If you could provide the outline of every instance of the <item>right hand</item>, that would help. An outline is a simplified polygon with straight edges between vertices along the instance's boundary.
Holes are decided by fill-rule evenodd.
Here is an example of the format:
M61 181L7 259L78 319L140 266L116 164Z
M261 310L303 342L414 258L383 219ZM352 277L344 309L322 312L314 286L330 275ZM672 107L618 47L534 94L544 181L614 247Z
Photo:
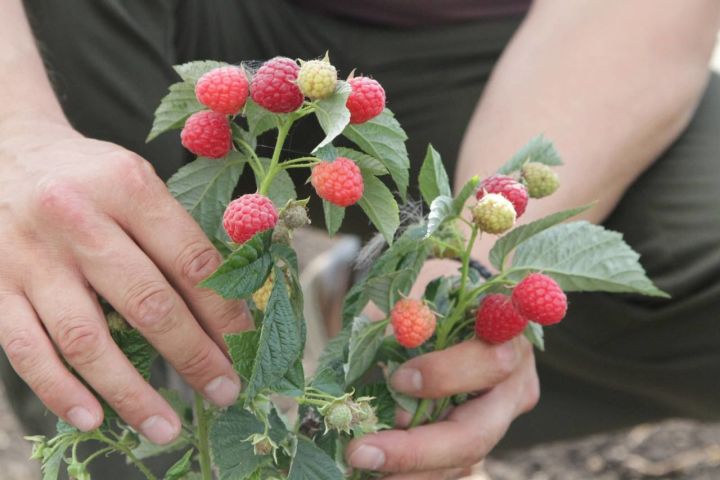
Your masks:
M0 140L0 344L17 372L51 411L84 432L100 426L103 416L101 405L89 389L64 366L60 356L130 425L155 443L168 443L178 436L182 426L176 414L157 392L137 372L113 342L95 293L101 295L169 361L194 389L219 406L233 405L240 391L240 382L223 350L222 334L248 329L251 324L245 303L225 301L211 291L198 288L197 284L217 268L222 258L187 212L175 201L147 161L117 145L85 138L67 125L41 121L30 128L18 127Z

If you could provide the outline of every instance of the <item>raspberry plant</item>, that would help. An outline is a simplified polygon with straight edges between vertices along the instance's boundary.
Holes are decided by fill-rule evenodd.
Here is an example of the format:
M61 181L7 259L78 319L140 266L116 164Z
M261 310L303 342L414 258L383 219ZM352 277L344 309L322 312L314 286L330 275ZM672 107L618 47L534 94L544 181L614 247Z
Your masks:
M559 322L567 306L564 292L599 291L665 296L647 277L635 253L618 234L585 222L563 223L588 207L569 209L520 226L514 225L530 197L549 195L558 185L552 168L562 163L552 144L540 136L530 142L484 183L474 176L454 196L439 153L429 146L419 175L419 188L428 213L401 224L397 198L405 202L410 175L405 133L385 104L385 92L377 81L362 76L338 82L328 60L301 62L279 57L267 62L256 71L212 61L193 62L175 67L181 79L159 105L148 141L167 131L182 128L183 143L195 153L206 154L180 169L168 182L169 189L196 220L226 259L202 285L229 299L246 300L254 316L256 329L224 337L235 368L246 386L236 405L224 410L209 407L197 393L192 406L184 402L179 392L162 391L183 421L183 434L171 446L150 445L108 407L102 427L86 434L61 421L55 438L33 437L35 458L41 460L45 480L55 480L63 467L76 479L88 479L87 465L101 454L122 454L149 479L251 479L330 480L374 478L373 472L349 471L342 458L350 439L393 426L396 405L413 414L411 426L435 421L463 400L460 396L421 402L393 391L387 379L404 360L476 337L497 344L522 333L539 348L543 348L543 324ZM363 209L386 245L363 278L355 283L343 301L343 331L328 344L313 374L307 376L302 362L306 331L296 252L291 248L293 231L307 224L307 199L298 199L288 170L305 168L323 202L326 225L331 235L340 230L346 207ZM115 312L106 315L113 338L146 379L156 355L153 348ZM294 157L285 154L284 145L292 126L313 116L326 135L311 153ZM428 283L422 299L406 299L425 261L430 257L457 258L458 269ZM471 260L472 247L481 234L500 234L489 256L496 273L484 279ZM146 457L174 452L180 459L166 472L151 472L143 462ZM233 193L242 175L252 175L258 189L232 201ZM275 133L275 144L270 159L257 154L258 136ZM77 456L77 444L93 440L102 446L86 459ZM375 323L362 313L371 302L387 317ZM276 401L281 397L293 399L299 413L292 415Z

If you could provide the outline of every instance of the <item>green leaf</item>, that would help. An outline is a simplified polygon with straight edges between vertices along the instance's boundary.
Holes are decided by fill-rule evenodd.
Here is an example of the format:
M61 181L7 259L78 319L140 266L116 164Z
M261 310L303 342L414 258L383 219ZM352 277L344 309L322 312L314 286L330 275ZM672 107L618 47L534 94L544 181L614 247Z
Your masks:
M544 343L544 336L543 327L539 324L530 320L524 331L524 336L535 346L540 350L543 351L545 350Z
M285 116L284 114L276 114L261 107L250 99L248 99L245 106L244 113L248 122L249 132L251 136L256 137L272 129L277 128L283 120Z
M264 424L248 411L237 407L231 407L225 411L218 414L211 427L210 434L211 449L214 465L218 468L220 475L220 480L242 480L246 479L262 466L269 461L269 457L255 456L252 444L247 440L251 435L264 432Z
M75 435L71 434L67 434L60 437L61 438L55 437L54 442L44 453L41 467L42 475L43 473L42 480L57 480L59 475L60 468L63 463L66 450L75 442Z
M224 338L236 373L246 382L251 378L255 359L260 339L260 331L247 331L234 334L226 334Z
M211 60L199 60L189 62L179 65L173 67L179 76L185 81L194 85L201 76L213 69L228 65L228 63Z
M322 353L318 361L318 366L317 371L319 372L326 368L333 368L339 363L341 365L344 363L347 353L352 327L351 325L347 325L334 337L329 341Z
M507 257L510 252L525 241L537 234L545 230L585 211L592 206L588 205L555 213L530 223L517 227L497 240L490 253L489 262L499 270L503 269Z
M430 211L428 215L427 233L426 233L425 238L429 238L434 233L435 233L446 219L453 214L453 199L449 196L441 195L434 198L430 205Z
M449 179L440 155L431 144L428 147L426 155L419 174L419 188L425 202L429 207L437 197L442 196L451 197L452 195Z
M461 215L466 204L468 199L473 195L474 195L480 182L480 178L478 176L474 176L464 185L458 195L454 198L453 203L453 214L457 216Z
M525 163L532 162L542 163L551 166L558 166L563 164L561 159L552 142L544 138L542 134L533 139L516 153L509 161L498 170L499 174L507 175L516 171L520 170Z
M354 143L363 151L377 159L385 166L396 184L402 201L406 200L407 189L409 181L409 170L410 164L406 146L407 135L401 127L390 110L386 108L380 115L362 124L356 125L350 124L344 130L343 135Z
M321 127L326 134L325 138L318 145L313 151L314 152L326 145L330 144L348 126L350 118L350 113L346 106L347 99L350 93L351 89L348 83L344 81L338 81L334 94L328 98L317 101L316 105L315 114Z
M288 478L288 480L342 480L344 476L335 463L335 461L309 439L299 435L297 443L297 448L292 460Z
M285 170L280 170L273 179L268 190L267 195L278 210L286 205L288 201L295 200L297 196L294 183L288 172ZM270 159L264 158L259 158L264 167L266 172L268 171L271 161ZM260 182L256 175L257 186Z
M212 240L218 240L218 230L222 228L222 217L245 166L248 159L238 152L233 151L225 159L216 159L200 158L184 166L169 179L168 186L171 193L195 219L208 237Z
M354 320L350 336L348 360L346 367L345 385L349 386L363 375L370 367L382 342L388 324L387 320L375 322L370 321L366 316L359 316Z
M167 471L164 477L164 480L181 480L190 472L191 464L191 460L194 449L190 449L173 465Z
M323 208L326 227L329 235L331 236L335 235L340 228L345 214L345 208L333 204L323 199Z
M259 345L255 359L253 372L245 393L249 402L262 390L272 386L282 379L294 364L301 354L301 342L299 326L289 299L284 277L282 270L276 268L273 289L267 305L263 320Z
M373 397L371 403L375 410L377 416L380 423L389 426L394 425L395 421L395 412L396 404L389 390L389 385L383 381L359 386L354 395L355 398L366 397Z
M388 390L392 397L399 407L413 415L417 409L419 401L417 399L404 394L397 391L393 388L390 380L395 372L400 366L399 362L392 361L388 361L387 365L388 367L387 381L386 383Z
M131 363L147 381L150 376L150 369L153 361L157 358L158 354L154 347L136 330L132 328L118 330L112 329L111 334L112 338Z
M333 396L340 397L345 393L344 385L345 383L342 369L332 368L328 367L318 371L314 376L311 383L312 387Z
M181 128L190 115L205 108L204 106L197 101L194 89L194 85L186 82L179 82L169 86L169 92L161 101L154 114L153 124L145 142L150 142L161 134L171 130Z
M336 149L336 153L337 153L333 159L338 156L349 158L355 162L362 171L377 176L387 175L389 173L387 169L380 160L370 155L360 152L356 150L344 147L340 147Z
M285 375L279 382L272 387L274 393L290 397L300 397L304 394L305 382L304 370L301 358L298 358Z
M556 225L536 235L518 247L514 256L509 279L518 280L533 271L540 271L554 278L565 291L595 291L635 293L668 298L667 294L653 285L639 262L639 255L624 242L622 235L584 221Z
M375 176L363 173L364 190L363 197L357 202L373 224L383 236L388 244L392 244L395 232L399 226L399 209L396 201L389 189Z
M272 233L271 229L258 234L243 244L227 258L217 271L201 283L202 287L212 289L225 298L242 299L247 298L264 284L272 266L272 258L269 252Z

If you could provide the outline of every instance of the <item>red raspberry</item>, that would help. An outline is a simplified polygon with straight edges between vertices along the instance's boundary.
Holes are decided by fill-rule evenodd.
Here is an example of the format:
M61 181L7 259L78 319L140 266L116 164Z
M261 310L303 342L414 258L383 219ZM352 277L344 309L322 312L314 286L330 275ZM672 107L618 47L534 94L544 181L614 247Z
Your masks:
M545 326L559 323L564 317L567 310L567 299L566 295L556 281L549 276L539 273L532 273L515 286L512 295L512 301L520 313L529 319Z
M225 156L230 151L231 145L231 132L228 120L225 115L211 111L201 111L193 114L188 118L181 132L181 139L182 145L195 154L199 156L211 158L220 158Z
M226 66L214 69L204 74L197 82L195 88L195 93L198 101L212 110L216 112L228 115L233 115L238 113L244 106L248 96L249 84L245 74L241 68L234 66Z
M421 345L429 339L434 334L436 323L436 316L425 303L419 300L411 299L402 299L395 304L391 312L391 322L395 336L400 344L407 348L415 348Z
M351 87L351 92L347 100L346 105L351 114L350 123L355 124L361 124L375 117L381 113L385 107L386 97L384 89L376 80L361 76L352 78L348 82Z
M253 76L250 87L252 98L257 104L274 113L287 113L297 110L303 103L304 97L296 82L300 68L294 60L284 57L276 57L263 64Z
M519 218L525 211L528 201L528 192L525 186L511 177L503 175L494 175L485 179L480 185L476 196L478 200L482 199L486 193L491 193L500 194L512 203L516 213L516 218Z
M311 175L311 182L317 193L320 197L334 204L342 207L346 207L354 204L362 197L364 188L363 181L360 169L352 160L342 157L337 157L335 161L331 162L322 162L313 167Z
M262 195L256 193L254 194L246 194L230 202L223 216L223 225L230 238L236 243L240 244L245 242L258 233L273 228L278 220L278 214L270 199Z
M476 323L475 327L477 336L487 342L493 344L503 343L513 338L522 332L527 325L528 320L519 313L515 308L509 296L502 294L491 294L484 298L476 314Z

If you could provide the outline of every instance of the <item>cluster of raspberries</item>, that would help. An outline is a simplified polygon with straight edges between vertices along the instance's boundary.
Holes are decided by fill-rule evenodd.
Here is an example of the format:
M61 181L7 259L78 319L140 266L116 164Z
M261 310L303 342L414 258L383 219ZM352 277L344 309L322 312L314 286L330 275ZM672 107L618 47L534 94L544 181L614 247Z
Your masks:
M182 144L196 155L211 158L223 158L232 148L232 137L229 117L240 113L249 97L260 106L274 113L288 113L298 110L303 104L306 97L312 100L327 98L335 92L338 79L336 68L326 59L300 62L284 57L276 57L264 63L249 79L249 73L239 66L225 66L213 69L200 77L195 86L196 99L209 109L194 113L187 120L181 134ZM354 124L364 123L380 114L384 109L386 99L384 89L376 80L361 75L348 80L351 90L346 105L350 113L350 122Z

